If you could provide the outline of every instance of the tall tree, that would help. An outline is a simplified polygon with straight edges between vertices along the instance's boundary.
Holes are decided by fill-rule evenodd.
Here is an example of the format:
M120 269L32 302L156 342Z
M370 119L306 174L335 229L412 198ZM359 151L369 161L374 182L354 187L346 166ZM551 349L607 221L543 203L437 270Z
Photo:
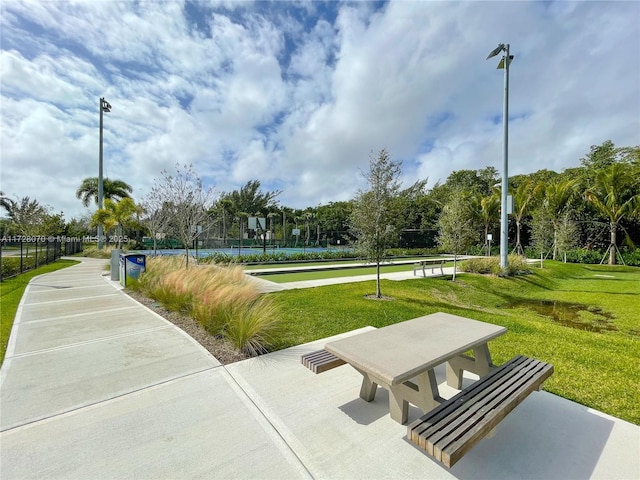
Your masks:
M343 241L347 235L349 228L349 217L352 210L352 202L331 202L326 205L317 206L316 213L318 221L327 238L327 243L337 244L339 241Z
M236 215L239 212L245 212L251 215L256 214L265 214L271 208L277 205L277 197L280 195L281 191L264 192L260 189L261 184L259 180L250 180L243 186L239 190L235 190L231 192L223 193L220 198L220 201L229 200L229 209L232 215Z
M617 230L623 218L637 215L640 211L640 180L637 176L632 174L633 166L623 163L614 163L607 168L600 170L596 176L594 185L586 190L585 197L609 222L610 239L609 252L609 264L613 266L616 262L617 240Z
M10 221L9 228L9 232L21 235L40 235L39 229L45 217L48 213L48 209L43 206L35 199L32 200L28 195L16 201L11 200L3 207L8 208L8 214Z
M6 213L10 213L12 209L16 207L16 202L12 199L5 195L4 192L0 191L0 208L3 208L8 212Z
M132 187L123 181L119 180L112 180L108 178L103 178L103 193L104 199L120 200L131 196L132 191ZM94 201L97 206L98 200L98 193L99 186L97 177L90 177L84 179L76 191L76 198L81 199L84 206L87 207Z
M386 251L392 242L397 241L398 233L398 219L395 213L394 204L399 194L400 184L401 163L393 161L386 149L382 149L377 155L370 154L369 172L363 173L368 185L368 190L364 191L360 190L356 195L350 221L351 230L357 239L356 244L357 249L363 253L369 261L376 262L376 298L382 298L380 283L380 264L386 256Z
M457 256L471 246L477 237L477 232L473 225L473 214L470 203L461 195L455 194L451 199L444 207L438 221L438 228L439 232L438 243L443 249L454 254L454 265L453 282L456 278L457 262Z

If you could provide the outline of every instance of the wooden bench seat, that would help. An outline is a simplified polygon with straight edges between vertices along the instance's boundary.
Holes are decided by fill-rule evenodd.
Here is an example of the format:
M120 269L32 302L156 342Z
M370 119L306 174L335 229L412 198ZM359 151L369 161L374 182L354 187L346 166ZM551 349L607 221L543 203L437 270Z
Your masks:
M435 269L439 267L441 275L444 275L443 266L445 261L441 259L435 259L433 260L422 260L414 264L413 269L413 275L415 276L417 271L422 271L422 275L426 277L426 269L430 268L432 274L435 273Z
M346 363L346 362L325 350L317 351L302 355L301 360L302 364L317 374L321 373Z
M473 446L494 429L499 422L531 393L540 388L542 383L553 373L553 366L537 360L522 356L517 356L488 375L474 383L420 418L408 426L407 437L410 441L426 451L426 453L450 468L468 452Z

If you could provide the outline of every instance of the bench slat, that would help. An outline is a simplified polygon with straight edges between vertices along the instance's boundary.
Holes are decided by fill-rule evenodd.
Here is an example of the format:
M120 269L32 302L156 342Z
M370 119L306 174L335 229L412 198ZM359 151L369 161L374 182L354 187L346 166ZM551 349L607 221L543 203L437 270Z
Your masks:
M484 382L469 395L456 402L456 408L448 415L444 417L429 431L424 434L428 453L440 459L438 452L433 447L437 445L448 444L447 439L459 435L460 430L469 419L478 422L482 419L482 414L477 412L493 405L494 399L502 394L504 390L508 391L519 384L521 380L532 367L529 361L520 361L502 369L506 373L490 382Z
M441 460L444 464L449 466L454 464L487 434L496 427L499 423L504 418L533 392L538 389L542 382L551 375L553 369L552 365L544 364L543 368L538 371L535 377L530 378L520 385L502 394L500 398L495 400L493 407L487 407L484 412L484 416L481 422L473 422L473 427L468 429L465 434L457 438L453 442L446 446L440 446L436 447L441 453Z
M476 382L408 426L408 438L446 466L451 467L533 391L539 389L541 385L553 372L553 366L540 361L522 356L517 356L507 362L489 375Z
M321 349L320 351L312 352L301 356L301 363L312 371L317 374L321 373L346 363L345 361L337 357L331 353Z
M517 356L506 363L498 370L484 378L474 383L444 403L429 412L408 426L408 429L412 435L411 440L422 448L426 449L426 438L436 431L438 422L456 410L462 404L468 401L467 399L471 397L481 390L498 381L510 371L506 368L507 366L520 363L524 357Z

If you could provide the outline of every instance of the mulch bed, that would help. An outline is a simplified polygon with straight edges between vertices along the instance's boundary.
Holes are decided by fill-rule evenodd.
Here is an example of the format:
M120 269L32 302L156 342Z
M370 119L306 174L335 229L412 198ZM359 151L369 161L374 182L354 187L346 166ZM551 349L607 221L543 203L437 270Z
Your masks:
M181 329L189 335L213 355L221 363L227 365L250 357L240 352L226 340L214 336L209 333L195 320L184 313L167 310L159 303L135 291L126 288L124 292L137 301L158 314Z

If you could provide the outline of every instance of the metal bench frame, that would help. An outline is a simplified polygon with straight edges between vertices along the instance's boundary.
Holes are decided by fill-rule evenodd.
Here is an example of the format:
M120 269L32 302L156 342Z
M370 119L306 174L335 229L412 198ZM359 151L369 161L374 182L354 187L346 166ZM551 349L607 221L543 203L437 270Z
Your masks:
M444 275L443 267L444 263L444 260L422 260L414 264L413 269L413 275L416 276L416 271L422 271L423 276L426 276L426 268L430 268L432 274L435 273L435 269L439 267L440 269L441 275Z

